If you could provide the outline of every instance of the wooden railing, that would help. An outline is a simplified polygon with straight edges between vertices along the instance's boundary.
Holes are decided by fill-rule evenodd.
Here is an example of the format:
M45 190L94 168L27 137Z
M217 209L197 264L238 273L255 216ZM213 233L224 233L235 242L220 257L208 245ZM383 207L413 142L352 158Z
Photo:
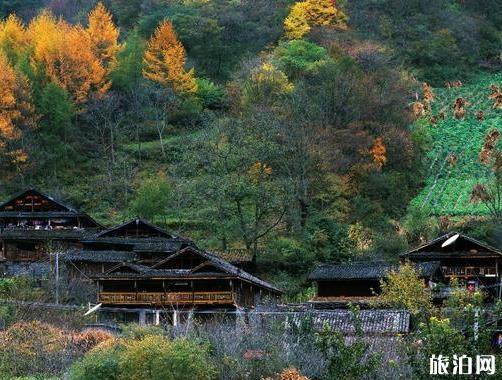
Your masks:
M486 276L491 277L495 277L497 273L496 267L471 267L451 266L453 267L448 266L444 266L442 269L445 276L454 277L468 277L473 276L484 277Z
M99 292L99 302L107 304L135 304L158 305L185 304L234 304L234 294L231 292L174 292L170 293L154 292Z

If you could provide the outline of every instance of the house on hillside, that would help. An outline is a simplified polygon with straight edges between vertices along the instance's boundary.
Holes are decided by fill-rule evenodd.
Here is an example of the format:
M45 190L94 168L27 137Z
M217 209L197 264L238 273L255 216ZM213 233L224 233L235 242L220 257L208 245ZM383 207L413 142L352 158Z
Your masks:
M64 256L71 278L85 279L92 275L105 272L120 263L132 263L145 266L149 266L160 261L189 246L195 246L192 241L172 234L142 219L134 219L118 226L106 230L81 241L81 248L70 251Z
M179 251L152 265L125 263L118 264L103 273L92 275L98 286L97 303L102 304L103 308L141 309L157 310L157 319L159 314L166 316L181 310L189 310L201 312L222 311L233 311L252 308L261 303L270 302L275 302L281 294L281 290L266 282L242 270L214 255L191 246L187 246Z
M360 263L340 264L326 264L318 266L310 275L308 279L314 283L316 287L316 295L311 301L312 306L317 309L343 307L349 303L356 304L363 306L367 305L374 297L380 293L380 281L386 277L390 271L398 269L398 265L382 262L366 263L358 262ZM442 280L442 275L439 262L435 261L417 264L418 271L426 286L431 287L436 282Z
M428 263L434 261L439 261L443 273L447 284L453 279L457 279L460 283L473 290L482 288L493 297L501 298L501 288L500 288L502 265L502 251L485 243L460 233L454 232L450 232L414 249L400 255L401 260L408 260L415 263Z
M0 272L4 275L13 275L25 273L36 275L38 270L42 272L48 268L49 254L56 251L61 252L70 248L79 247L82 239L99 231L103 227L87 214L78 210L34 189L28 189L0 204Z

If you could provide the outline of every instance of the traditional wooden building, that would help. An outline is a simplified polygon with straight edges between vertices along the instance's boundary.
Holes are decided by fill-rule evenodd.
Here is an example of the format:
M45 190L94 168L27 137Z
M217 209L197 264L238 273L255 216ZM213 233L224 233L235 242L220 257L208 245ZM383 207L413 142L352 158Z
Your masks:
M221 309L252 308L259 303L277 299L282 292L272 285L238 268L216 256L198 249L193 246L189 246L152 265L147 265L128 263L119 263L104 273L92 276L98 283L98 293L97 302L109 307L143 307L159 309L167 311L180 308L199 309Z
M60 251L79 246L82 239L97 232L103 227L87 214L60 202L34 189L28 189L16 195L12 198L0 204L0 261L3 267L1 272L9 274L11 269L19 267L20 262L26 264L47 260L49 251Z
M134 219L118 226L105 230L81 241L82 247L68 252L64 257L72 278L85 278L91 275L105 272L119 263L128 263L149 266L160 261L189 246L194 246L192 241L172 234L142 219Z
M390 271L398 269L397 265L390 264L383 262L377 262L373 263L356 263L336 265L332 264L326 264L318 266L309 276L309 280L313 282L316 286L316 295L311 302L315 307L322 308L327 308L346 305L349 302L363 305L380 293L380 281L387 276ZM434 283L442 279L439 262L435 261L425 263L421 263L417 267L420 276L428 287Z
M457 279L459 282L472 289L476 289L482 287L492 296L500 298L500 287L502 267L502 253L499 249L460 233L454 232L450 232L414 249L400 255L401 259L417 263L427 263L433 261L439 261L447 284L453 279Z

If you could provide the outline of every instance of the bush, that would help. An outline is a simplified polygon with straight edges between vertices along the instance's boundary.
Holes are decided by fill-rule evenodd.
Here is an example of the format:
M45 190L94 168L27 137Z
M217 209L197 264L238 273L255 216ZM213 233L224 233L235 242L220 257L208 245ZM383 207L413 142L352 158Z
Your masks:
M139 339L123 340L99 346L73 365L70 372L70 379L75 380L89 380L93 379L118 380L193 380L210 380L216 378L216 370L209 360L208 347L185 339L171 341L159 335L147 335Z
M303 40L294 40L280 44L275 53L279 64L279 68L285 72L290 78L297 78L303 74L311 72L317 67L329 59L329 57L326 49L313 43Z
M70 373L70 379L75 380L92 380L96 379L105 380L114 380L118 379L118 368L119 356L124 347L120 344L115 343L109 344L101 345L92 350L81 359L72 365Z
M207 79L199 78L196 81L198 86L197 95L201 102L204 107L212 109L218 109L224 107L225 97L225 93L223 89Z

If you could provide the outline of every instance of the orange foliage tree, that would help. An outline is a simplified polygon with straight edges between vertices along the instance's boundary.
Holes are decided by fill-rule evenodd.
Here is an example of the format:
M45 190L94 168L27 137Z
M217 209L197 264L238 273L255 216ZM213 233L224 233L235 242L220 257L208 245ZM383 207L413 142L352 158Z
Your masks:
M16 71L9 63L7 57L0 51L0 151L4 154L10 157L10 161L14 163L21 163L27 160L26 154L21 148L10 149L9 144L20 139L26 129L34 128L36 124L35 122L34 111L31 101L31 91L27 79Z
M387 158L386 153L387 153L385 145L382 138L381 137L377 137L370 151L371 154L374 162L378 168L378 169L382 169L382 168L385 164L387 162Z
M83 103L87 101L91 93L103 94L110 88L110 83L106 78L106 71L94 53L92 40L86 30L79 25L72 26L62 20L57 20L49 12L45 11L32 20L28 28L28 33L33 50L32 61L36 71L42 72L54 83L69 92L76 103Z
M113 69L116 63L117 54L121 48L120 44L118 43L119 31L112 20L112 16L101 2L89 13L89 22L87 30L91 41L93 51L95 55L100 61L102 65L106 69L108 73Z
M186 62L186 53L184 47L177 38L171 22L165 21L159 25L151 39L148 42L144 57L145 67L142 74L147 78L164 86L171 86L175 92L182 94L193 93L197 91L197 84L195 80L195 75L193 69L187 72L184 67Z

